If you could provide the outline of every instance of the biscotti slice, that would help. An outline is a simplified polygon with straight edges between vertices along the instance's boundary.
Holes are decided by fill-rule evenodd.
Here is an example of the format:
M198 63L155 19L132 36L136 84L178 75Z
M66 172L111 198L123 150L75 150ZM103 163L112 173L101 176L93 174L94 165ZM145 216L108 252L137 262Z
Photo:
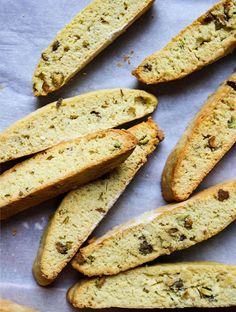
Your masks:
M138 18L153 4L154 0L118 0L114 1L108 0L95 0L81 12L59 33L48 47L42 54L33 76L33 91L35 96L44 96L62 87L66 83L98 54L112 42L121 34Z
M97 225L103 218L119 197L137 172L147 160L147 156L154 151L157 145L163 138L163 134L151 119L147 121L139 124L128 130L138 139L138 144L133 152L125 162L111 172L97 180L89 183L69 193L64 199L54 215L42 239L38 253L34 263L33 272L36 279L40 285L47 285L52 282L75 254Z
M111 307L130 308L162 308L209 307L227 307L236 305L236 266L223 264L212 262L181 262L183 263L164 264L160 264L138 268L121 273L115 276L87 279L83 280L72 287L68 292L68 300L74 307L81 308L107 308Z
M182 78L189 74L202 68L205 66L214 62L231 52L236 46L236 0L222 0L214 6L190 25L183 30L174 38L161 50L156 52L144 60L133 72L138 79L147 84L155 84Z
M24 306L8 300L0 299L0 312L39 312L39 310L37 310Z
M169 156L165 165L162 177L162 190L165 200L170 201L181 201L187 199L190 195L197 187L203 179L233 145L236 141L236 71L232 76L228 78L206 102L189 125L173 150Z
M65 141L100 130L116 127L128 122L141 118L153 112L157 105L157 99L152 95L142 90L126 89L111 89L107 90L101 90L84 94L63 100L61 99L56 102L47 105L37 110L11 126L0 134L0 163L38 152L64 141Z
M5 219L25 209L77 187L101 176L105 173L113 169L126 159L132 152L136 146L137 140L132 134L124 130L104 130L60 144L52 148L40 153L29 159L17 165L0 175L0 209L1 219Z
M201 192L184 202L165 206L144 214L125 224L117 227L87 246L82 248L72 263L73 267L82 273L89 276L98 275L112 275L155 259L162 255L168 255L175 251L187 248L211 237L215 235L221 231L236 219L236 179L210 188Z

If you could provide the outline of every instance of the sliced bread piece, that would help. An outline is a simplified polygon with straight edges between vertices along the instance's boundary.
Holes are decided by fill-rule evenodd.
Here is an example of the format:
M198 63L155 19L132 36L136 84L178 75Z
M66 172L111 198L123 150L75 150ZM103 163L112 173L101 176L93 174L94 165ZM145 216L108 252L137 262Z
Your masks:
M111 89L107 90L101 90L84 94L63 100L61 99L56 102L47 105L37 110L14 124L0 134L0 163L38 152L64 141L65 141L100 130L116 127L128 122L135 120L153 112L157 105L157 99L152 95L142 90L124 89Z
M150 118L148 121L139 124L127 130L137 138L138 144L133 152L125 162L111 172L97 180L89 183L69 193L64 199L52 218L42 239L37 256L34 263L33 270L34 275L38 283L44 286L50 284L57 276L75 254L83 243L106 214L125 189L136 173L144 164L147 160L147 156L153 152L159 142L164 138L163 134L155 123Z
M189 74L202 68L205 66L214 62L231 52L236 46L236 0L222 0L214 6L190 25L183 30L174 38L161 50L156 52L144 60L133 72L138 79L147 84L155 84L182 78Z
M113 307L128 308L162 308L209 307L223 307L236 306L236 266L223 264L212 262L181 262L183 263L164 264L160 264L133 269L115 276L86 279L81 281L72 287L68 292L68 300L74 307L81 308L95 308L97 309Z
M35 70L33 77L33 91L35 96L44 96L62 87L66 83L98 54L112 42L121 34L138 18L153 4L154 0L118 0L114 1L108 0L95 0L76 16L55 38L46 50L42 53L41 58Z
M0 312L39 312L39 310L37 310L24 306L8 300L0 299Z
M181 138L169 156L164 169L162 177L162 190L165 200L170 201L181 201L187 199L200 183L203 179L233 145L236 141L236 71L232 76L228 78L206 102L189 125Z
M29 159L17 165L0 175L0 209L1 219L5 219L25 209L70 190L97 178L119 165L122 162L130 155L136 146L137 140L132 134L124 130L104 130L60 144L52 148L40 153Z
M184 202L165 206L152 211L148 212L125 224L115 228L103 236L82 249L74 259L72 263L73 267L82 273L89 276L98 275L112 275L155 259L162 255L168 255L175 251L187 248L211 237L215 235L221 231L236 219L236 179L213 187L203 191Z

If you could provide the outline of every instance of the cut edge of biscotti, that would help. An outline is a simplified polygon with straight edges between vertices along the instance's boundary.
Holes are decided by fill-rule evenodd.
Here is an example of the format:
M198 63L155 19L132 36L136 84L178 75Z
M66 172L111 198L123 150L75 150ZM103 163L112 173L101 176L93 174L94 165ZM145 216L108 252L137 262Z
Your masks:
M128 0L124 2L119 1L94 0L83 10L68 24L64 27L54 39L52 43L44 50L34 72L32 81L33 85L33 92L35 96L44 96L59 89L63 86L75 75L121 34L137 19L150 8L155 0L139 0L135 2Z
M201 192L184 202L175 204L171 204L143 214L124 224L116 227L80 250L76 257L72 261L72 266L85 275L90 276L113 275L153 260L163 255L168 255L175 251L185 249L205 240L217 234L225 228L236 219L236 180L232 180L212 187Z
M184 29L167 44L163 49L156 52L143 60L143 62L131 73L141 81L147 84L155 84L180 79L191 73L200 69L207 65L216 61L231 52L236 46L235 32L236 30L235 24L236 20L235 14L236 10L236 0L222 0L216 4L191 24Z
M1 312L38 312L40 311L17 303L9 300L3 299L0 298L0 304Z
M147 160L148 155L152 153L160 142L164 139L163 133L150 117L147 121L136 125L128 129L137 139L138 143L134 151L125 161L106 176L85 185L67 194L58 208L47 227L41 241L37 256L34 263L33 270L34 275L37 281L41 286L45 286L53 282L58 275L76 253L81 245L86 240L97 225L105 216L131 181L139 169L144 165ZM64 240L59 238L64 237Z
M106 276L81 280L69 289L67 295L68 300L75 308L109 308L113 307L126 308L173 308L196 307L223 307L236 305L236 291L235 287L236 281L236 265L224 264L213 262L201 262L184 262L164 264L160 263L155 265L136 268L119 274L114 276Z
M121 88L117 89L98 90L70 98L62 99L47 105L33 112L22 119L16 122L1 133L0 134L0 163L36 153L51 147L63 141L65 141L100 130L117 127L145 116L152 113L157 106L157 100L155 96L142 90Z
M57 145L28 159L6 171L0 176L0 207L1 219L5 219L25 209L61 194L99 177L113 169L125 160L133 151L137 143L137 139L132 134L125 130L118 130L110 129L108 130L100 131L75 139Z
M166 201L179 201L186 200L197 187L205 177L214 167L236 142L236 72L234 72L208 99L186 129L184 133L167 159L162 176L162 192L163 196Z

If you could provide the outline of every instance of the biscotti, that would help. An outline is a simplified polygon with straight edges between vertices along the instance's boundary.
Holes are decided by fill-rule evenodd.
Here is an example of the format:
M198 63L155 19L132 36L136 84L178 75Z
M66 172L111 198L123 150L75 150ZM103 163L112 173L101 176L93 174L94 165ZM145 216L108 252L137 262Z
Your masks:
M117 227L103 236L82 249L74 259L72 263L73 267L82 273L89 276L98 275L112 275L155 259L162 255L168 255L175 251L187 248L211 237L215 235L221 231L236 219L236 180L217 185L201 192L184 202L165 206L144 214L125 224Z
M97 91L84 94L71 98L58 101L47 105L37 110L11 126L0 134L0 163L38 152L64 141L65 141L100 130L116 127L128 122L135 120L153 112L157 105L157 99L152 95L142 90L124 89L110 89Z
M39 312L39 310L37 310L21 305L18 304L14 302L8 300L0 299L0 312Z
M1 219L5 219L25 209L77 187L99 177L116 167L129 156L136 146L137 140L132 134L124 130L105 130L59 144L52 148L40 153L29 159L17 165L5 172L0 176L0 209Z
M179 201L187 199L190 195L197 187L203 179L233 145L236 141L236 72L230 77L218 89L206 102L189 125L181 138L169 156L165 165L162 177L162 192L166 201Z
M44 286L50 284L57 276L75 254L84 241L86 240L93 230L106 214L125 189L136 173L146 161L149 154L153 152L157 145L164 137L162 132L150 118L148 121L139 124L127 130L137 138L138 144L133 152L126 160L126 161L109 173L97 180L89 183L69 193L64 199L52 218L42 239L38 253L34 263L33 272L36 279L39 284Z
M114 1L108 0L95 0L75 17L56 37L46 50L41 54L41 58L37 66L33 76L33 91L35 96L44 96L62 87L66 83L98 54L121 34L139 17L153 4L154 0L118 0Z
M138 79L147 84L155 84L182 78L189 74L202 68L205 66L214 62L231 52L236 46L236 0L222 0L182 31L174 38L161 50L156 52L144 60L133 72Z
M160 264L138 268L121 273L115 276L86 279L78 283L71 288L68 293L68 300L74 307L81 308L107 308L111 307L130 308L162 308L209 307L223 307L236 306L236 266L223 264L212 262L181 262L183 263L165 264Z

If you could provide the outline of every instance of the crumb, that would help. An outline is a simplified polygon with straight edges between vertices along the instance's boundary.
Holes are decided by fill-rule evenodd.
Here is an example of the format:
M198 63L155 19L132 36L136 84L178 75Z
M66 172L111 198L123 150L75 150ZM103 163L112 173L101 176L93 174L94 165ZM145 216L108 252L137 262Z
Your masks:
M115 65L118 67L123 67L123 64L119 62Z
M124 61L130 61L130 56L128 55L124 55L123 58Z
M14 228L11 230L12 236L16 236L17 232L16 228Z
M82 75L86 76L88 74L85 72L83 72Z
M29 226L27 222L23 222L23 227L27 229L29 229Z
M34 225L34 228L38 230L42 230L43 228L43 226L38 222L37 221Z

